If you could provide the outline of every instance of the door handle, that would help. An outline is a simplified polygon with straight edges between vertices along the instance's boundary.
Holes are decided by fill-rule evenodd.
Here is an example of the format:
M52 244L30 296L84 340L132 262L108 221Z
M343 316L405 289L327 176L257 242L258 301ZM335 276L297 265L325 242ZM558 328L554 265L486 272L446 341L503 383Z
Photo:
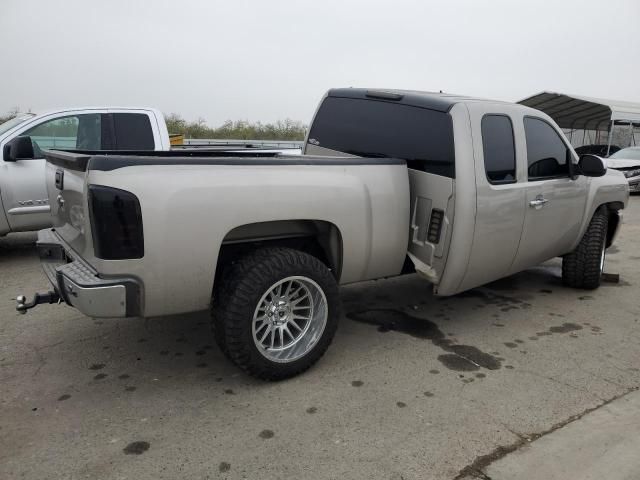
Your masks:
M541 195L537 195L535 199L529 202L529 205L531 208L540 209L546 204L550 201L546 199Z

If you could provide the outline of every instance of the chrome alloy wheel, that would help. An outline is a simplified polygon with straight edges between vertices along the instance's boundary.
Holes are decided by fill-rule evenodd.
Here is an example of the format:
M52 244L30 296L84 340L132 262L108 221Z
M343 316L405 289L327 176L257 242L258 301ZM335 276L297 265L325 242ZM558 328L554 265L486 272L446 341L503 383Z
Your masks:
M282 363L292 362L306 355L316 344L321 337L327 323L328 305L326 297L320 286L309 278L301 276L291 276L279 281L267 289L266 293L262 296L255 310L252 323L252 333L255 344L259 352L270 361Z

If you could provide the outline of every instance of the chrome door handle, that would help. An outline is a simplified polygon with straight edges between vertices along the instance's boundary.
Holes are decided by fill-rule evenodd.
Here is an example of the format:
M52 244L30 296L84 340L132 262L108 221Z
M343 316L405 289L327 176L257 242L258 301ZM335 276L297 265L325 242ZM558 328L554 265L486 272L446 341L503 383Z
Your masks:
M529 202L529 206L533 208L538 209L542 208L547 202L548 204L548 200L543 197L542 195L538 195L535 199Z

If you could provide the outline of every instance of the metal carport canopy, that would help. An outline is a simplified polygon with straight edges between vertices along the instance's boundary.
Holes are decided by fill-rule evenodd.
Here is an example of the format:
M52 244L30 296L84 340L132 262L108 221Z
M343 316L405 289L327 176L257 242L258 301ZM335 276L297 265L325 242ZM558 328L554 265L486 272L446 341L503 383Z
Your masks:
M542 111L551 117L563 129L596 130L608 130L611 123L627 125L631 123L635 126L640 126L640 103L586 97L545 91L519 101L519 103Z

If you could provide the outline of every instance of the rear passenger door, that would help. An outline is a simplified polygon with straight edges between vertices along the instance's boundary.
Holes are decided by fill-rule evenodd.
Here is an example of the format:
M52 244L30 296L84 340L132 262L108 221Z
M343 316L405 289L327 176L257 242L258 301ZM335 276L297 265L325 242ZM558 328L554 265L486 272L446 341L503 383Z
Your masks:
M524 226L516 258L511 271L516 272L541 263L549 259L569 252L579 234L587 195L587 178L583 176L571 177L576 159L572 150L557 128L543 118L531 116L524 116L522 122L526 144L527 160L527 173Z
M493 105L486 102L467 104L473 135L474 162L467 164L475 166L476 200L476 215L471 252L467 269L460 288L463 291L503 277L509 272L517 252L525 217L526 173L522 165L526 163L525 142L517 142L516 128L521 118L517 113L517 109L503 104Z

